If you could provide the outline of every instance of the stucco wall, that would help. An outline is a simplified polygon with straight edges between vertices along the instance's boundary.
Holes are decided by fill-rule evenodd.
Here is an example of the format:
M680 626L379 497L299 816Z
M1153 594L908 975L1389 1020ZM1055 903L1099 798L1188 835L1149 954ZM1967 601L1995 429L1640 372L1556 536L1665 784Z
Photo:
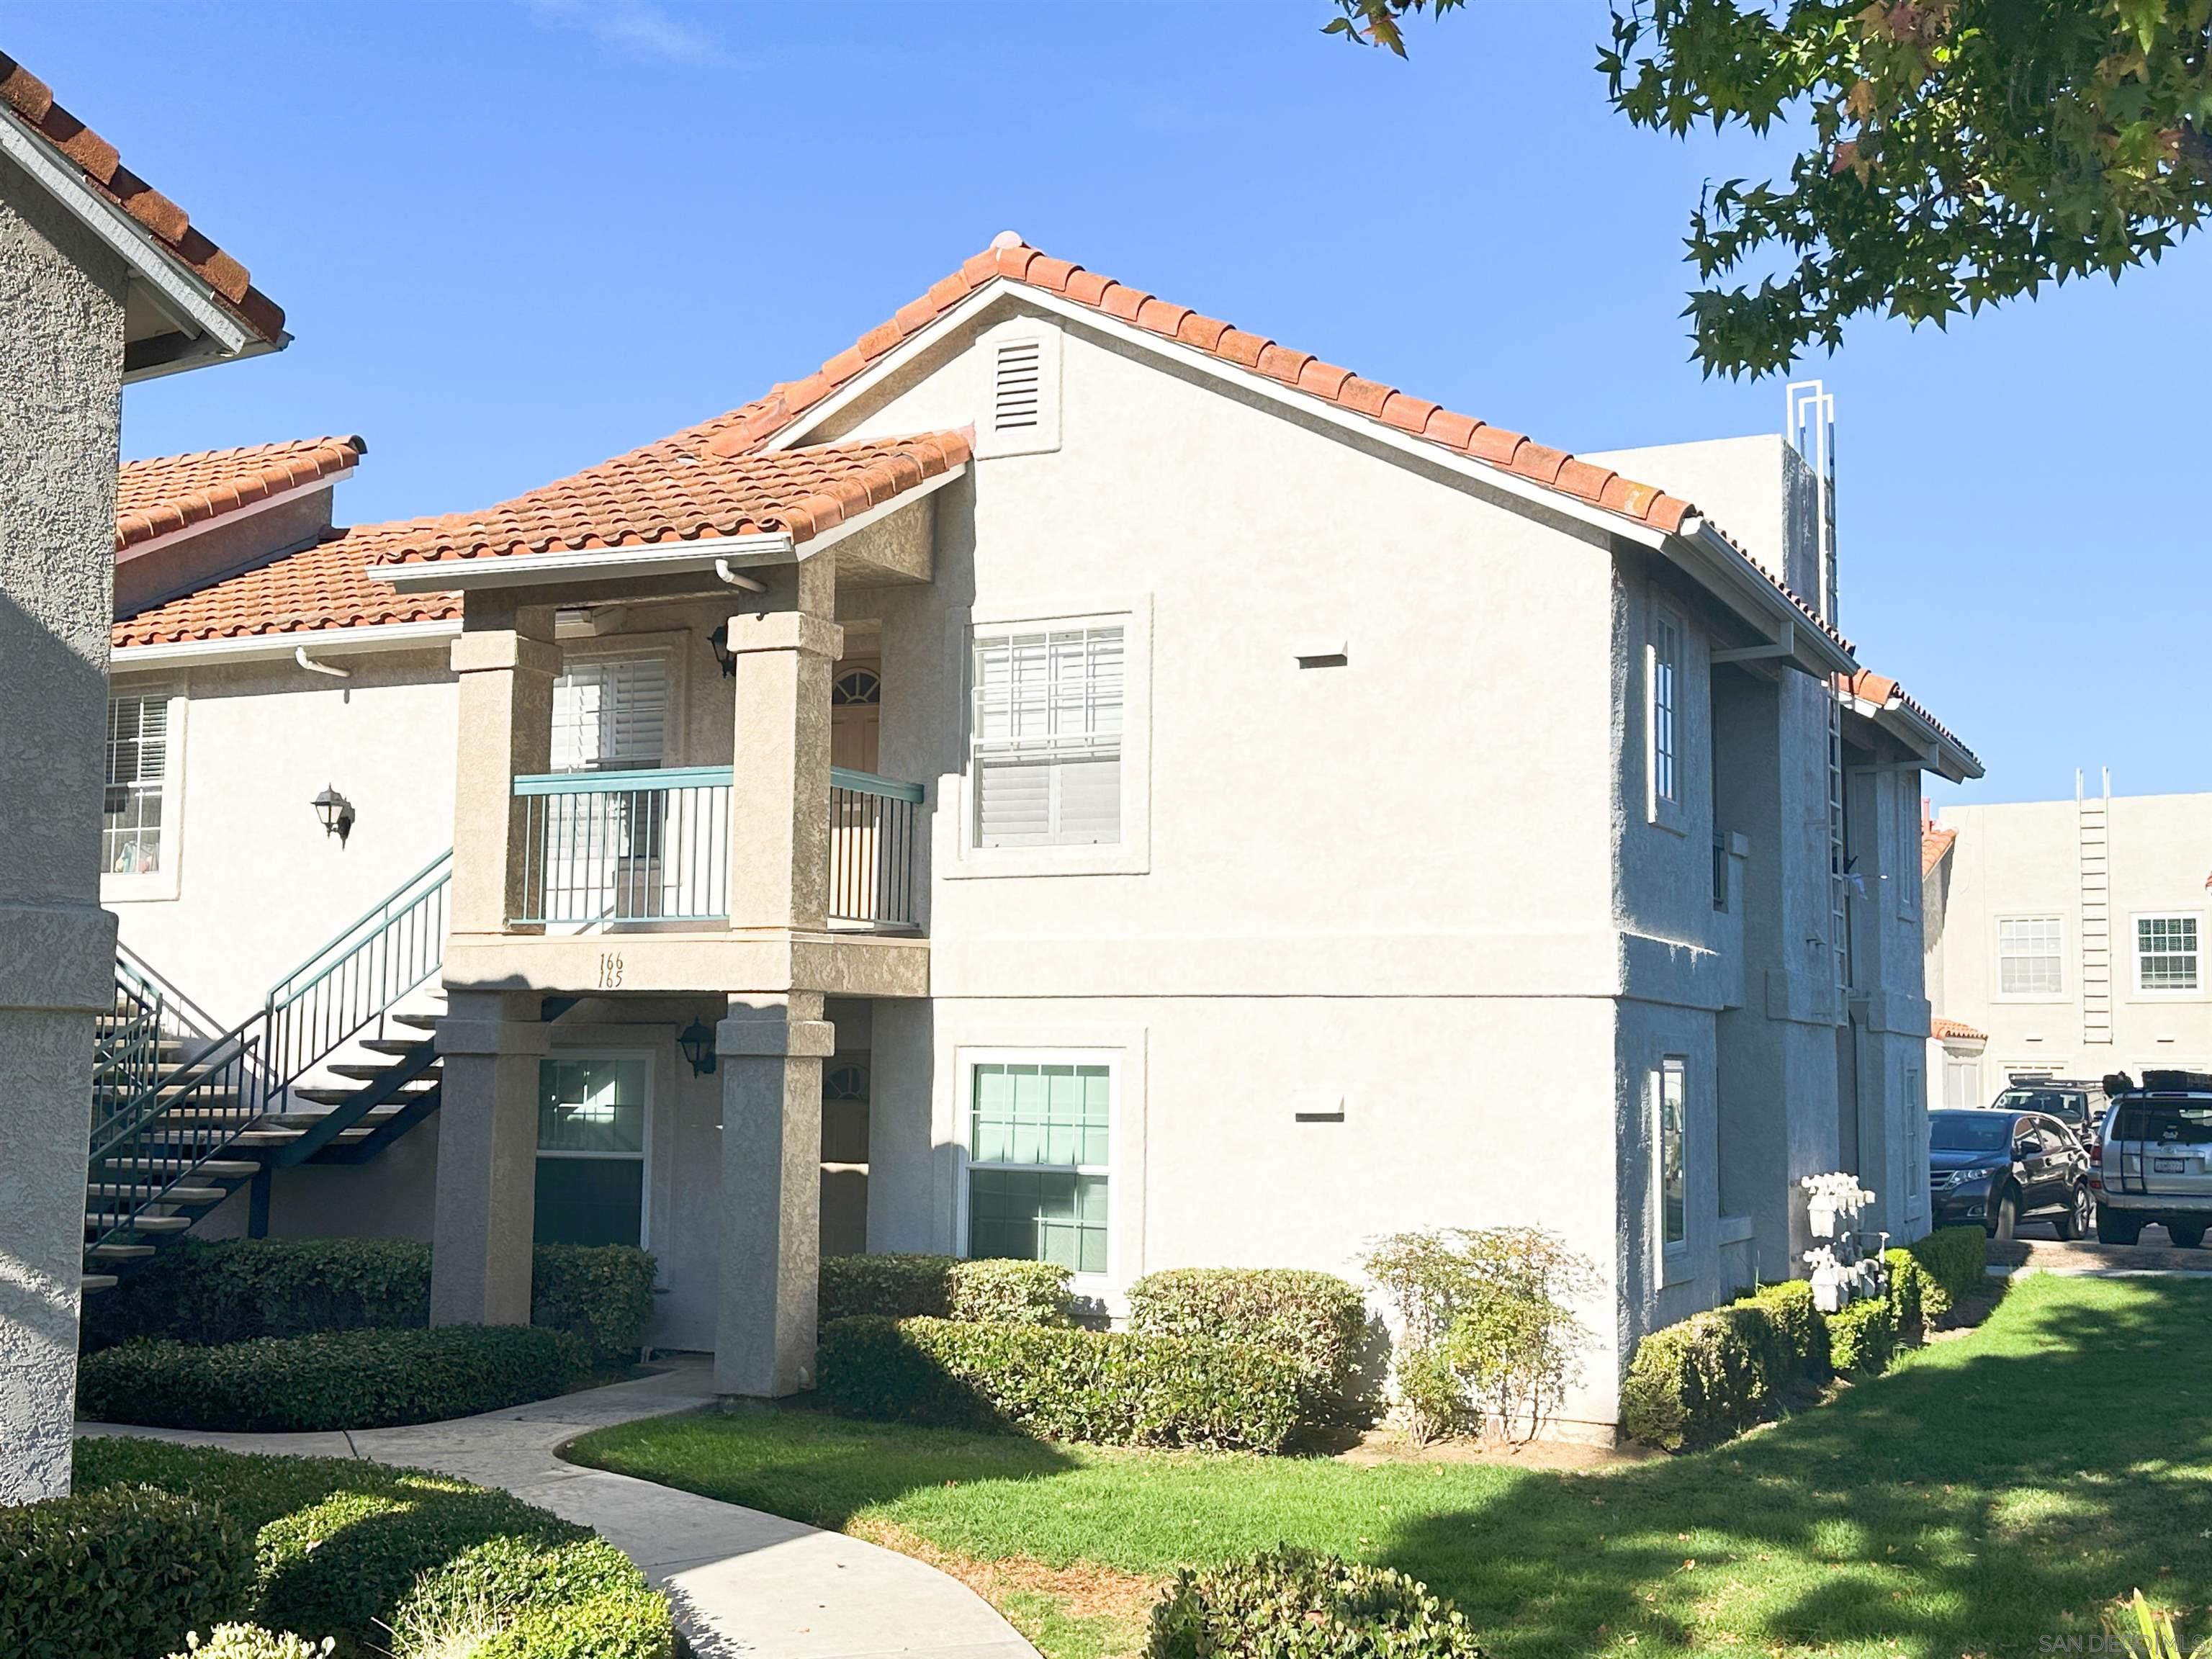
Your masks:
M1936 1012L1990 1033L1982 1074L1983 1094L1992 1098L2009 1067L2049 1066L2063 1075L2098 1077L2113 1070L2163 1066L2212 1067L2212 998L2204 988L2212 961L2200 963L2200 990L2192 994L2143 994L2135 988L2134 917L2146 912L2197 915L2201 946L2212 914L2206 883L2212 856L2212 793L2112 797L2109 815L2110 906L2112 947L2112 1042L2086 1042L2082 1018L2079 816L2073 799L1944 807L1938 823L1960 833L1951 854L1942 933L1933 949L1942 988ZM2000 918L2039 915L2061 918L2062 991L2054 999L2007 998L1997 994L1997 923Z
M118 674L117 690L173 689L169 790L183 805L165 828L164 868L153 875L106 878L106 902L119 919L121 939L220 1021L234 1022L258 1007L268 988L452 844L456 695L443 650L350 655L336 659L352 677L341 681L282 662ZM345 842L326 833L310 802L327 785L353 802L357 821Z
M67 1491L82 1254L85 1138L92 1056L92 1008L112 1000L112 923L98 910L96 866L126 276L119 260L8 161L0 159L0 1050L9 1056L9 1144L0 1164L0 1503L33 1500Z

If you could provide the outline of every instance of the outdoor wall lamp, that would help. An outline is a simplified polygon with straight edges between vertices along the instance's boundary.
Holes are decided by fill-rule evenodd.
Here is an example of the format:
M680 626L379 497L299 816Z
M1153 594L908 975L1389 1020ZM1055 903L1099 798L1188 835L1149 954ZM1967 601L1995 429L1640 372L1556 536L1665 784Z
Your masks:
M331 786L327 786L311 802L327 834L337 836L343 846L356 821L356 813L352 803Z
M696 1017L677 1039L684 1055L696 1076L711 1075L716 1069L714 1032Z
M708 640L725 678L734 678L735 659L728 646L728 624L725 622L717 625L708 635Z

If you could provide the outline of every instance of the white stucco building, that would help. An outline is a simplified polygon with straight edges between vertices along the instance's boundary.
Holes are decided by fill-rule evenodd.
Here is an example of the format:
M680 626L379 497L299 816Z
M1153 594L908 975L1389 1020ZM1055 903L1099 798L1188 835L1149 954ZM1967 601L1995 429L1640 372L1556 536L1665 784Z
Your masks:
M2145 1069L2212 1070L2212 1004L2202 953L2212 867L2212 793L2114 796L2102 780L2077 781L2075 799L1944 807L1929 827L1926 841L1929 902L1926 977L1936 1019L1934 1065L1942 1066L1944 1104L1986 1104L2013 1075L2095 1079L2118 1071L2139 1077Z
M326 500L361 446L295 488L313 534L224 574L197 568L118 621L118 721L159 720L166 746L129 782L161 793L158 848L118 841L107 893L127 946L225 1023L388 893L444 937L439 1054L349 1135L201 1211L204 1230L269 1229L435 1236L438 1319L524 1317L532 1237L640 1239L662 1263L657 1344L713 1351L729 1392L784 1394L811 1381L817 1255L857 1249L1048 1255L1109 1313L1139 1274L1182 1264L1352 1267L1366 1239L1407 1227L1531 1223L1556 1229L1601 1268L1575 1424L1608 1428L1621 1364L1640 1333L1792 1269L1803 1231L1796 1176L1842 1166L1865 1173L1895 1234L1924 1231L1921 775L1977 775L1972 755L1892 682L1863 672L1832 624L1837 569L1820 474L1780 436L1572 458L1047 257L1006 236L811 375L726 415L477 515L329 532ZM434 1085L436 1103L365 1163L335 1161ZM353 811L342 840L309 805L327 787ZM284 1133L329 1100L288 1101ZM224 1167L264 1156L247 1131Z

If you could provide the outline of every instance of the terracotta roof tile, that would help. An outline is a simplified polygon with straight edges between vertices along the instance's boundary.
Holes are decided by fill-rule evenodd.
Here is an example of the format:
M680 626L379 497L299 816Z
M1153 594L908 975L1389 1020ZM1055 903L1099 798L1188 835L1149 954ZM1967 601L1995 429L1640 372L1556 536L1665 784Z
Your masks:
M1910 696L1896 679L1862 668L1850 675L1836 675L1834 682L1838 690L1870 703L1900 706L1910 710L1944 738L1971 757L1973 752L1923 705Z
M209 285L226 308L259 338L273 343L283 334L283 311L252 286L245 267L191 224L185 211L122 165L118 150L54 100L51 89L9 56L0 52L0 100L29 129L76 168L86 182L143 226L165 252Z
M428 520L331 531L319 544L116 622L111 643L120 647L444 620L459 617L462 602L458 593L403 594L367 574L368 562L382 546L405 543L441 520Z
M1988 1041L1988 1034L1962 1022L1940 1018L1931 1020L1931 1036L1939 1040Z
M283 492L319 482L353 466L367 451L362 438L353 436L302 440L123 462L119 470L115 545L118 553L165 534L210 520Z
M1923 878L1934 872L1955 843L1958 834L1957 830L1929 827L1923 829L1922 842Z
M704 538L787 531L800 542L970 458L969 434L954 431L763 453L725 453L715 442L734 418L725 416L511 499L482 513L416 521L406 532L380 537L373 556L382 565L520 556L546 550L666 544Z

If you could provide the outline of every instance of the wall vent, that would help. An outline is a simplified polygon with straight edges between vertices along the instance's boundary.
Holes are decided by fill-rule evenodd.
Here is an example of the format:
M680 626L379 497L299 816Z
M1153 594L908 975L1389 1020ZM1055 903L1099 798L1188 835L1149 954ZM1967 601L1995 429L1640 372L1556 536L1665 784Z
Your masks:
M976 453L979 458L1042 453L1060 447L1060 337L1058 329L1035 318L1020 318L990 330L979 341L988 382L981 390L984 410L977 420Z

